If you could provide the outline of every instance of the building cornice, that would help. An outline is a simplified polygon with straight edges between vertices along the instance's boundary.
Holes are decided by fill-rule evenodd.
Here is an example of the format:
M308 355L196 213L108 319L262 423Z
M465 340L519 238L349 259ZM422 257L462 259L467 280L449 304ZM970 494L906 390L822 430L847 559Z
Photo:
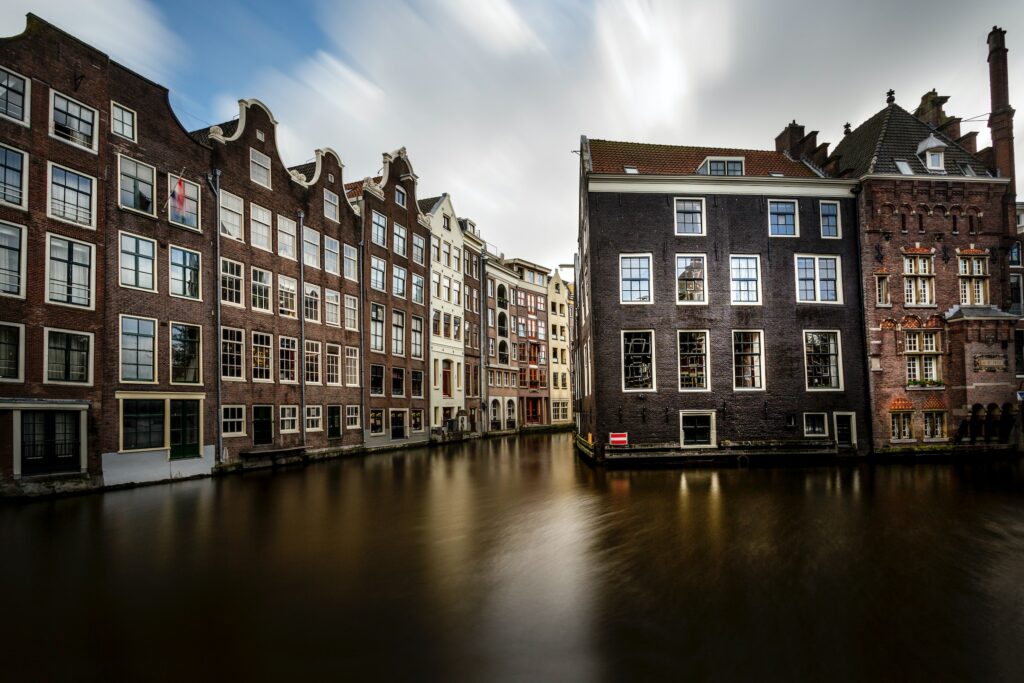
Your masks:
M860 177L858 182L870 180L907 181L921 182L920 181L944 183L997 184L1005 185L1010 183L1011 178L1001 177L964 176L940 174L933 175L915 174L911 175L899 174L876 174L866 174Z
M588 174L588 190L592 192L696 194L765 195L820 197L852 197L860 180L820 178L681 175Z

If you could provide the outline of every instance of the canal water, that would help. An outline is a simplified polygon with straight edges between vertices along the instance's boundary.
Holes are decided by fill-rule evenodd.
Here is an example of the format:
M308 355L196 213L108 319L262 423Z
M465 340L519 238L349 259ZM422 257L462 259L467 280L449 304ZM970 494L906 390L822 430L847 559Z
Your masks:
M711 680L1024 680L1024 470L1020 464L847 466L800 469L603 471L576 459L568 434L500 439L72 498L0 505L0 643L2 680L502 680L615 681L661 678Z

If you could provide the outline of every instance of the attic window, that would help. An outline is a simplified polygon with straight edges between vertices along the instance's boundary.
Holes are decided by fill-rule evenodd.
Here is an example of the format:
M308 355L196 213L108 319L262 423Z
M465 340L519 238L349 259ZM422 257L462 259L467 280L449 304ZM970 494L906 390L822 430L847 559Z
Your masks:
M328 182L333 183L335 182L335 179L333 173L329 173L328 176Z
M926 164L929 171L944 171L945 168L944 163L944 153L941 151L928 151L926 155L927 164Z
M256 134L257 140L262 142L265 140L265 136L263 131L258 129L257 128Z
M638 170L637 167L633 166L624 166L624 172L627 174L638 174Z
M913 175L913 172L910 167L908 161L901 159L895 159L894 162L899 172L904 175Z
M768 176L775 177L784 177L784 174L780 172L774 171L770 171Z
M959 166L961 173L965 176L975 177L976 173L970 165L965 163L960 163Z
M920 143L917 148L917 153L919 157L923 158L926 167L929 172L945 173L944 156L944 151L947 145L939 139L933 134L929 134L929 136Z
M716 158L708 157L698 169L697 173L702 175L723 176L740 176L744 175L744 158Z

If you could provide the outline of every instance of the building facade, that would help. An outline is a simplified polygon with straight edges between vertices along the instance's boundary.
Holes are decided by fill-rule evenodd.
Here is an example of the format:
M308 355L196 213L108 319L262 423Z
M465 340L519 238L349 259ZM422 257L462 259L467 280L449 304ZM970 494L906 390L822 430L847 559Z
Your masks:
M548 269L521 258L516 258L504 262L517 274L518 280L515 290L517 316L514 318L517 340L514 350L518 364L519 406L521 425L526 428L550 425L549 400L549 367L548 358L549 346L547 300Z
M483 275L486 283L485 299L486 375L485 401L487 406L487 432L512 432L520 427L519 395L520 371L517 348L520 341L515 324L518 308L515 292L518 281L518 274L503 263L500 256L485 251Z
M571 345L572 295L569 283L562 279L560 272L556 269L548 282L547 292L548 308L548 323L547 327L549 336L548 353L550 372L550 385L549 412L551 425L567 425L573 422L571 375L570 366L572 349Z
M484 401L485 382L486 378L481 355L482 332L481 323L481 312L484 302L481 275L485 245L474 222L466 218L459 218L459 224L463 234L464 330L464 340L465 376L464 382L467 417L467 430L473 434L480 434L485 430L487 405Z

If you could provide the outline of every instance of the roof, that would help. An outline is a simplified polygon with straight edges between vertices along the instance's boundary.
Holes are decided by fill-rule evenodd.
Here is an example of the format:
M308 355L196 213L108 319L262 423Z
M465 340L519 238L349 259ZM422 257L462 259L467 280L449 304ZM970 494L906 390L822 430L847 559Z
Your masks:
M301 164L289 168L290 171L295 171L303 175L307 181L312 179L316 169L316 162L308 162Z
M229 137L235 133L240 121L236 118L216 125L222 132L225 137ZM189 132L189 135L198 142L205 145L209 145L209 136L212 126Z
M417 203L421 213L426 214L431 212L436 204L441 198L441 196L434 197L423 199L419 199Z
M788 177L804 177L815 178L820 177L805 164L794 160L783 153L769 150L759 150L654 144L590 139L589 143L592 172L623 174L626 166L635 167L640 175L695 175L699 167L707 157L744 157L745 176L769 176L773 173L780 173Z
M1001 310L993 306L966 306L956 305L946 315L947 321L968 320L1019 320L1021 317Z
M829 163L835 163L834 175L841 177L858 177L869 173L890 174L901 174L895 163L897 159L906 161L915 175L924 177L965 176L960 164L970 166L976 176L988 176L988 170L978 157L938 130L892 102L871 117L843 138L830 156ZM946 144L944 158L945 174L929 172L917 152L919 145L931 135Z
M346 197L350 199L355 199L359 198L363 191L364 187L365 179L346 183L344 185L346 193ZM373 180L374 183L378 183L382 180L382 176L376 176Z
M907 397L896 397L891 402L889 408L890 411L902 411L913 410L913 404Z

